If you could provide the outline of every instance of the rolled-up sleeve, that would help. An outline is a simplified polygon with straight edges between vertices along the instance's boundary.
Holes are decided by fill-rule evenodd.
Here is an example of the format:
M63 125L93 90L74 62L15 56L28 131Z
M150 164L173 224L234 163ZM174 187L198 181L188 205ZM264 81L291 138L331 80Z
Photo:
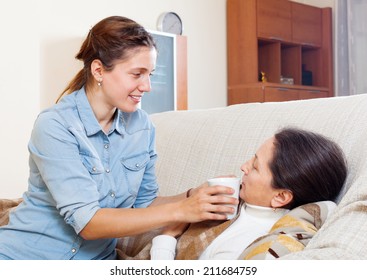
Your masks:
M66 223L71 225L78 234L90 220L99 208L99 194L96 181L92 177L80 158L80 144L75 136L65 125L55 112L48 112L40 115L36 121L29 144L30 159L34 164L30 164L31 168L30 184L40 191L49 191L61 216L63 216ZM43 180L39 183L35 180ZM101 168L99 165L94 168ZM36 176L38 172L40 176Z

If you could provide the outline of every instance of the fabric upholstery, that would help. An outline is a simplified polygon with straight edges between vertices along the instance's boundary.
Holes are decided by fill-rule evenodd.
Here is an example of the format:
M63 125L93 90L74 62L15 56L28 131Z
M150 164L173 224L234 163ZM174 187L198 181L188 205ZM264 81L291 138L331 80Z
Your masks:
M365 234L367 230L367 131L365 127L367 122L367 94L353 96L270 103L259 103L241 104L220 108L185 111L165 112L152 115L152 119L157 128L157 149L158 153L157 172L161 194L166 195L176 194L184 191L203 182L209 178L226 174L234 174L241 177L240 165L252 156L263 141L274 134L280 127L295 126L321 133L337 142L345 152L348 161L349 171L345 186L337 200L338 206L335 211L311 240L303 251L286 255L290 259L367 259L367 238Z

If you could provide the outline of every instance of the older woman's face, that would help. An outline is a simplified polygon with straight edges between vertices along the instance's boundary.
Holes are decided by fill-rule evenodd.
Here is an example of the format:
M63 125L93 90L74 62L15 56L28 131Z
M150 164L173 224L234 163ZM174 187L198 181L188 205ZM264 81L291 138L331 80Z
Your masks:
M275 194L276 194L276 190L271 186L272 178L272 174L270 170L269 165L273 157L274 151L274 143L275 139L272 137L264 142L257 151L255 155L249 160L241 166L241 169L244 173L242 179L240 194L240 198L244 200L247 203L255 205L267 207L271 207L271 201Z

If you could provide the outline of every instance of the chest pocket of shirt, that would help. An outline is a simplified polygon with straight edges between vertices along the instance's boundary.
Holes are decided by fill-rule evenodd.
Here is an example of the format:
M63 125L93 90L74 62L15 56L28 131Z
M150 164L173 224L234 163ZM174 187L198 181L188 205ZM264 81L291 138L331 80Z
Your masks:
M81 157L82 162L90 174L92 179L95 181L98 187L99 189L102 183L103 179L103 177L104 169L100 160L94 157L89 156L85 155L80 155Z
M130 193L135 195L137 194L142 183L143 177L145 172L145 168L148 163L150 159L150 157L148 153L144 153L139 155L121 159L121 162L124 168L125 176L128 186L129 191Z

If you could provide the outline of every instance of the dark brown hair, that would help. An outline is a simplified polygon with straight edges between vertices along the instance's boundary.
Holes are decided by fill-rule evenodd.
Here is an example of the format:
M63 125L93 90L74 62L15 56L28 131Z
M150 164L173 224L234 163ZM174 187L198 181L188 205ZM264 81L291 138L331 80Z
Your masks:
M143 47L156 48L155 42L150 34L140 25L134 21L125 17L117 16L112 16L104 19L99 22L90 30L75 58L84 62L84 66L71 81L62 93L57 100L57 102L61 99L64 94L68 94L76 90L81 89L84 85L88 86L91 81L91 64L95 59L99 59L107 71L112 71L116 61L125 59L131 55L131 51Z
M321 135L316 133L295 128L286 128L275 134L274 153L270 167L273 177L273 188L284 188L290 190L293 194L293 201L286 207L293 208L307 203L325 200L334 200L342 189L347 175L347 166L344 154L340 147L333 141Z

